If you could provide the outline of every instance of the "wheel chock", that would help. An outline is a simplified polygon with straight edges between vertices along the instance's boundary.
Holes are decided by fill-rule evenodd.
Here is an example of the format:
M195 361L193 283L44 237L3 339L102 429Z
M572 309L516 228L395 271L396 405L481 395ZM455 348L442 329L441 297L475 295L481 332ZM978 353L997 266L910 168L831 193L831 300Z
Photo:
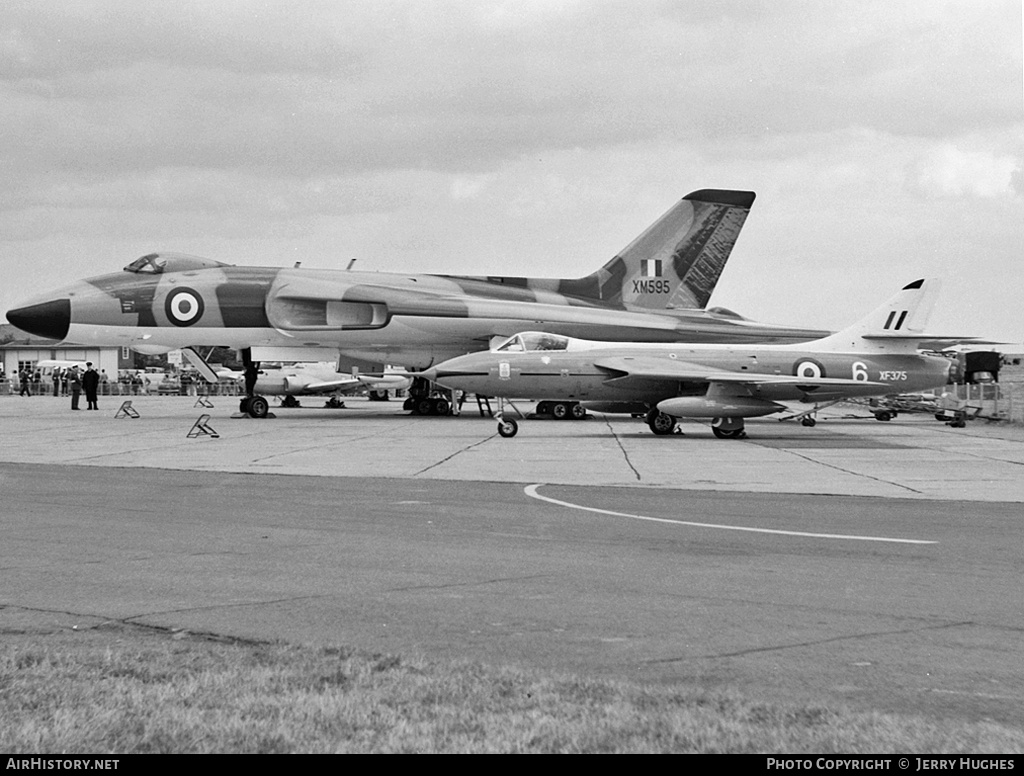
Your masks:
M214 406L207 396L199 395L193 407L213 408Z
M219 438L219 434L209 425L210 414L202 414L195 422L187 435L187 438L197 438L201 436L209 436L212 438Z
M122 404L115 415L115 419L119 419L125 417L136 418L140 417L139 413L132 407L132 400L125 400Z

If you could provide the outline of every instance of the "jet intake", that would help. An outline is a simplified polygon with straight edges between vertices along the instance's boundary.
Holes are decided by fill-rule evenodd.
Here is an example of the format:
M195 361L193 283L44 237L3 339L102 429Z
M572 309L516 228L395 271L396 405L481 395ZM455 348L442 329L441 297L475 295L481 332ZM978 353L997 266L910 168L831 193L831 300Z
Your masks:
M785 406L774 402L745 396L718 396L711 398L704 396L688 396L663 400L657 404L658 410L666 414L679 417L711 418L722 417L753 417L766 415L785 410Z
M388 311L386 305L379 303L359 302L287 297L279 296L272 299L268 305L269 318L274 326L285 331L320 330L347 330L370 329L383 327L388 322Z

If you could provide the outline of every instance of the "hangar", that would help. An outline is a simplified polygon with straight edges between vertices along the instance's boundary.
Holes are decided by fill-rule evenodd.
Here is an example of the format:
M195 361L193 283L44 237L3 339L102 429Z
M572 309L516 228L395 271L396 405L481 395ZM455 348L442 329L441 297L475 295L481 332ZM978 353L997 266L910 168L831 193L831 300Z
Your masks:
M0 392L7 393L18 382L17 375L22 368L35 373L40 363L49 360L92 361L97 371L106 372L115 381L120 370L133 368L133 355L128 348L90 346L69 343L63 343L27 334L9 325L0 325L0 373L2 377ZM45 379L32 391L48 395L52 391L52 386Z

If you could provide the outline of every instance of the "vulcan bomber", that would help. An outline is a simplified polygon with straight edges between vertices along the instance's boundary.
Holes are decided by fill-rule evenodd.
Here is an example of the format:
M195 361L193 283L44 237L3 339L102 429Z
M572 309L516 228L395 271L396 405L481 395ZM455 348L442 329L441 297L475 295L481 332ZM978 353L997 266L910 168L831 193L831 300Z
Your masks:
M613 258L585 277L564 279L503 276L463 276L319 269L237 266L206 258L176 253L150 253L130 263L122 271L81 280L28 301L6 315L17 328L43 337L86 345L123 346L151 355L179 348L225 346L239 350L247 364L262 360L321 361L340 356L419 370L468 352L487 350L491 344L527 329L541 329L566 336L615 341L680 342L789 342L810 339L824 332L756 323L707 304L754 201L754 192L701 189L685 196Z

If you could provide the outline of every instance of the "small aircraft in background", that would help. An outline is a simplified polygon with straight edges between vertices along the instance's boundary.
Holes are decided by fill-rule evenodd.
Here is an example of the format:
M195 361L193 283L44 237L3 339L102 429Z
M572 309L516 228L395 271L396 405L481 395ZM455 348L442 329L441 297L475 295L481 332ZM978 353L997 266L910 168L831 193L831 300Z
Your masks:
M345 406L336 400L338 396L349 395L365 391L374 399L385 399L389 391L408 390L412 381L409 373L389 367L379 374L360 373L356 370L351 373L339 372L336 362L311 362L305 363L284 364L280 366L261 365L257 372L255 391L258 395L282 397L282 407L300 407L297 396L330 395L334 401L329 401L328 406ZM214 369L217 378L244 382L246 372L227 369Z
M502 398L551 399L597 402L611 410L643 412L653 434L673 434L678 418L711 418L713 433L720 438L745 438L744 418L768 415L789 409L781 401L826 402L852 397L885 396L938 387L948 383L950 360L917 353L921 342L972 340L924 333L924 327L938 291L938 280L917 280L905 286L888 302L857 323L825 338L803 344L741 345L634 343L589 341L543 332L518 333L488 352L473 353L452 359L427 370L424 376L452 389ZM501 436L514 436L518 429L515 421L501 414L498 429Z
M384 397L388 391L408 389L412 380L406 373L386 368L382 374L339 373L335 362L317 362L286 365L279 368L264 367L259 370L255 388L256 394L282 397L282 406L299 407L297 396L330 395L334 397L353 394L365 390L376 398ZM343 406L337 402L332 406ZM240 377L244 377L244 373L239 373Z

